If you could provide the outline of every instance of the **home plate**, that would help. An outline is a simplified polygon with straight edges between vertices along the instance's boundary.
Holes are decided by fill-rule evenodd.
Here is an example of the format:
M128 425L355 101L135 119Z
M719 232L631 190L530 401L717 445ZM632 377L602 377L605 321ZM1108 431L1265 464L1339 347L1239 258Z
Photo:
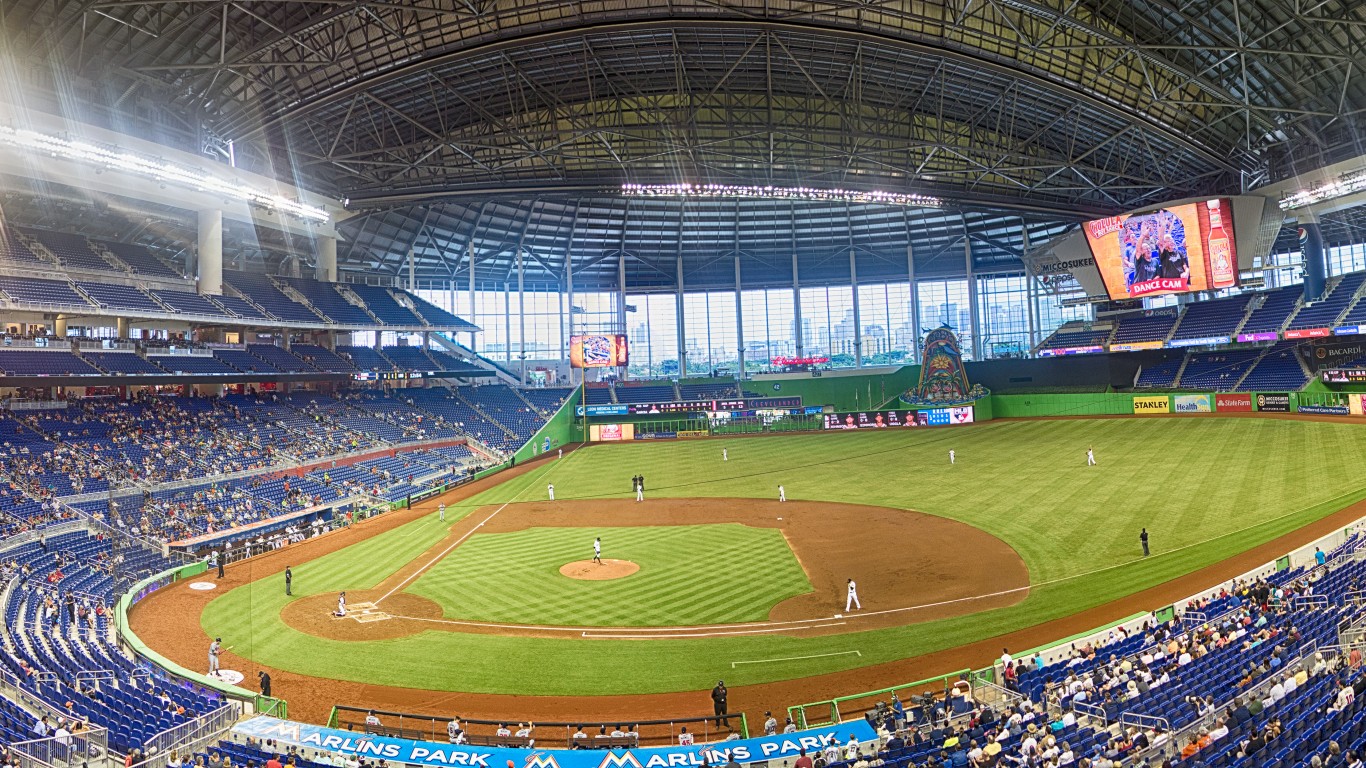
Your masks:
M217 583L206 581L197 581L191 583L188 585L191 590L202 591L207 591L217 589Z
M360 602L347 605L347 613L344 618L353 619L359 623L369 623L392 618L390 614L382 611L372 602Z

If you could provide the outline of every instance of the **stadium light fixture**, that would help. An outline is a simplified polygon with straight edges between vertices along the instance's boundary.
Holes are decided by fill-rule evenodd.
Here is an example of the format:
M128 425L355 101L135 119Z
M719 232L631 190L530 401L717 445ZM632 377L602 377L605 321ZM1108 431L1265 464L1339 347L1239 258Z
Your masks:
M1366 190L1366 168L1360 168L1346 173L1310 188L1287 194L1279 202L1280 210L1287 211L1325 202Z
M639 197L730 198L740 198L894 205L909 207L940 207L944 204L940 198L916 193L799 187L780 187L774 186L682 183L674 184L621 184L621 195Z
M317 223L325 223L331 218L326 210L259 189L204 171L133 153L126 150L0 125L0 144L37 154L69 160L92 166L98 171L114 169L152 179L163 186L172 185L223 196L225 200L243 201L278 213Z

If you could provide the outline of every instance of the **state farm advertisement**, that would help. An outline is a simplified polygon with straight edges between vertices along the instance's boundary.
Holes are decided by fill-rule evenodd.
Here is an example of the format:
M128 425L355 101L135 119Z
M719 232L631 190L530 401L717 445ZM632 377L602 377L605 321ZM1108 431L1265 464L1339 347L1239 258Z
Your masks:
M1231 200L1215 199L1202 202L1172 206L1149 213L1133 215L1128 214L1085 222L1083 230L1110 298L1120 300L1167 294L1223 289L1236 285L1238 280L1237 256L1234 244Z
M1252 398L1251 394L1244 393L1240 394L1232 393L1216 394L1215 407L1216 412L1253 412Z

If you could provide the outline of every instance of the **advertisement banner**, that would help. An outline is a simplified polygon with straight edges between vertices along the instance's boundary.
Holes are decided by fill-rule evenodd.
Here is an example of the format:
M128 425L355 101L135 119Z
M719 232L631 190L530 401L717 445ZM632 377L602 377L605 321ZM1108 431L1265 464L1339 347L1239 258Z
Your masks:
M1169 396L1151 396L1135 397L1133 401L1133 413L1138 414L1168 413L1170 402Z
M677 432L671 431L652 431L648 432L636 432L634 436L634 440L648 440L671 439L676 439L678 436Z
M875 429L899 427L917 427L957 425L974 423L974 412L972 406L917 410L893 410L858 412L841 412L824 414L824 429Z
M1110 351L1136 351L1152 349L1159 349L1163 347L1163 341L1144 341L1140 342L1116 343L1110 345Z
M629 414L629 406L625 404L608 404L600 405L576 406L576 415L580 417L586 414L591 417L598 416L623 416Z
M1290 413L1290 397L1289 393L1258 393L1255 400L1258 412L1273 412Z
M1044 349L1039 351L1038 355L1041 357L1064 356L1101 353L1105 351L1103 346L1098 345L1093 346L1073 347Z
M1333 328L1334 335L1366 335L1366 326L1360 325L1348 325L1346 326L1338 326Z
M1230 343L1231 339L1227 336L1213 336L1209 337L1205 337L1182 339L1174 339L1167 343L1169 347L1176 348L1195 346L1210 346Z
M1351 415L1358 416L1366 415L1366 409L1363 408L1363 394L1349 394L1349 411Z
M572 368L595 368L625 366L629 363L629 350L626 334L587 334L570 336L570 362Z
M700 438L707 437L710 433L706 430L680 430L675 433L678 438Z
M634 439L634 424L596 424L590 425L590 440L595 441L629 441Z
M1361 357L1366 356L1366 341L1358 340L1351 341L1333 341L1316 344L1309 348L1305 356L1311 371L1316 373L1321 370L1340 366L1344 363Z
M1283 333L1284 338L1288 340L1295 339L1316 338L1327 337L1331 335L1331 328L1322 328L1298 329L1285 330Z
M1174 410L1178 413L1209 413L1213 412L1210 396L1203 394L1197 395L1178 395L1174 397Z
M1082 228L1110 297L1115 300L1168 294L1221 289L1236 285L1238 280L1238 262L1235 245L1231 200L1214 199L1195 203L1175 205L1145 214L1128 214L1085 222Z
M1247 343L1269 341L1275 341L1279 338L1276 332L1259 332L1261 333L1237 334L1237 340L1240 343Z
M862 742L877 740L877 735L865 719L788 734L678 747L648 747L609 750L527 749L465 745L410 740L360 733L257 715L232 727L234 734L259 741L274 740L283 752L284 745L360 756L409 765L472 768L501 768L507 764L520 768L689 768L706 764L721 765L732 759L741 763L794 759L803 750L814 754L833 741L845 742L851 735Z
M1216 394L1215 407L1218 412L1249 412L1253 411L1252 399L1252 394L1240 393Z
M1350 415L1350 410L1348 405L1326 405L1310 404L1298 406L1298 412L1303 413L1326 415Z

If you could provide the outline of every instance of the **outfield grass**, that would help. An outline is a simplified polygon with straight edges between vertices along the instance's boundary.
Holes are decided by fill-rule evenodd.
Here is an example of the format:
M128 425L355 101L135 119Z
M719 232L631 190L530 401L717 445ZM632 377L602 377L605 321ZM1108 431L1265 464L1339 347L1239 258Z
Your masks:
M732 524L595 529L575 528L535 528L517 532L475 535L462 544L405 589L438 602L447 618L513 623L600 626L669 626L765 620L774 604L813 589L780 531ZM604 557L633 561L641 570L623 579L599 582L569 579L558 572L566 562L591 559L591 541L605 533Z
M813 675L935 651L1053 619L1130 594L1234 555L1366 498L1366 433L1356 424L1210 417L1201 419L1117 419L993 422L967 428L595 446L530 472L447 511L463 514L481 505L542 498L546 481L554 481L558 498L625 497L631 474L644 473L651 497L718 496L772 498L781 482L790 498L852 502L918 510L967 522L997 535L1017 550L1030 570L1033 590L1022 604L979 614L885 630L815 638L758 636L642 641L532 639L436 632L363 646L307 636L280 623L278 574L230 592L211 603L201 621L210 634L252 637L248 655L272 666L312 675L443 690L537 694L637 693L705 689L722 676L733 686ZM429 517L296 569L296 594L372 586L421 551L420 541L433 541ZM737 661L852 651L863 654L731 667ZM432 658L499 658L500 664L432 666ZM1137 535L1144 525L1152 534L1153 557L1142 559ZM1100 467L1085 467L1086 446L1093 444ZM948 466L948 449L957 451L957 465ZM729 447L730 461L720 461L721 447Z

